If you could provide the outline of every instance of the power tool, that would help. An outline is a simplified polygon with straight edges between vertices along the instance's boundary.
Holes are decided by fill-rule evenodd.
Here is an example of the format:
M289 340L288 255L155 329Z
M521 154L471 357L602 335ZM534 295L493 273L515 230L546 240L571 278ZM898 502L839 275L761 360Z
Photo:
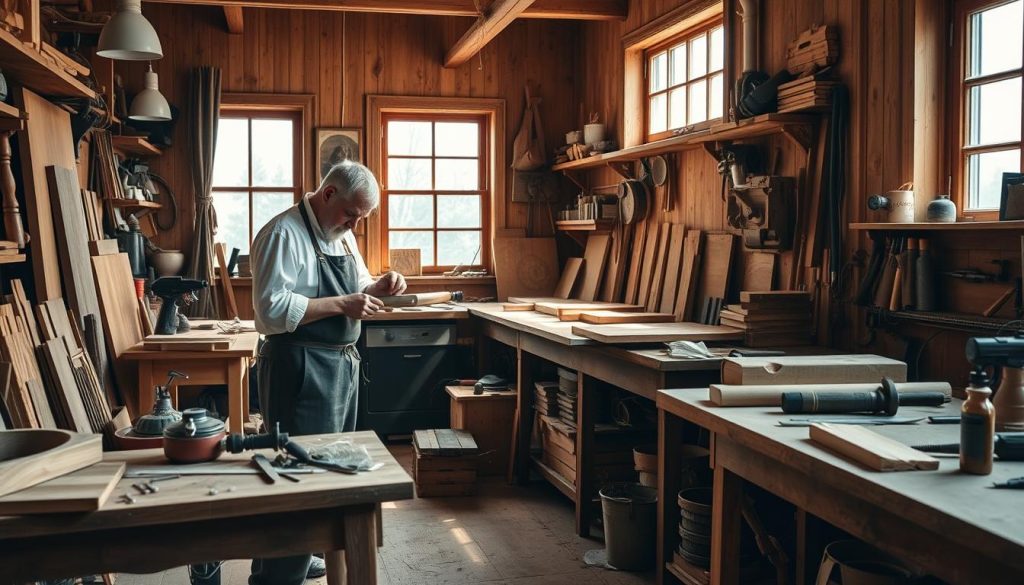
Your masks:
M162 277L155 280L150 287L152 292L162 298L163 302L157 320L154 332L160 335L169 335L189 330L188 320L183 316L179 314L179 303L189 304L198 299L196 291L207 288L208 284L205 280L185 279L179 276Z
M976 337L968 339L966 347L966 357L972 365L983 367L991 366L1000 368L1001 381L992 401L996 412L996 432L1024 432L1024 332L1018 332L1015 336L985 337Z

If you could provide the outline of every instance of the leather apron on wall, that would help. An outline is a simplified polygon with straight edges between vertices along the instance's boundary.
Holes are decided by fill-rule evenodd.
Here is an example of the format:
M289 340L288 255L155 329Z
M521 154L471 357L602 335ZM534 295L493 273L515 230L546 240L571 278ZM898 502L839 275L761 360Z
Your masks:
M294 332L269 336L260 354L259 367L259 394L265 423L269 426L280 422L280 431L298 435L355 431L360 357L354 345L360 334L360 321L343 315L337 315L296 327ZM358 292L358 277L355 258L345 242L346 256L329 256L324 253L312 227L305 205L301 202L298 206L312 246L317 256L318 280L317 298L346 295Z

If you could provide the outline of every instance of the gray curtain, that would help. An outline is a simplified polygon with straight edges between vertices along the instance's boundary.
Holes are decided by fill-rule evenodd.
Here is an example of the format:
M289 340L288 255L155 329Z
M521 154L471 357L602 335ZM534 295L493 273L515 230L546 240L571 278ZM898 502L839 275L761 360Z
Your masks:
M213 285L214 281L213 260L213 237L218 225L211 194L213 166L217 137L221 91L221 69L214 67L204 66L193 69L191 76L188 110L189 145L191 149L192 160L190 165L195 205L194 238L187 277L204 280ZM199 300L191 305L188 312L188 316L214 318L218 316L213 295L209 287L198 293Z

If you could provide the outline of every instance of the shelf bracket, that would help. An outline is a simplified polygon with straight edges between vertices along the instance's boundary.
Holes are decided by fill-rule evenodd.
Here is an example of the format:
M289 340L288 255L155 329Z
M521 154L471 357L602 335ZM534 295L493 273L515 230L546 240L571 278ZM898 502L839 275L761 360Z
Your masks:
M812 128L808 124L800 124L798 125L783 125L780 130L786 137L796 145L800 147L805 151L809 151L813 147Z
M588 192L589 191L587 186L580 182L574 172L569 170L563 170L562 174L578 187L584 192Z
M627 180L635 180L635 176L631 163L620 161L610 161L605 163L610 169L623 178Z

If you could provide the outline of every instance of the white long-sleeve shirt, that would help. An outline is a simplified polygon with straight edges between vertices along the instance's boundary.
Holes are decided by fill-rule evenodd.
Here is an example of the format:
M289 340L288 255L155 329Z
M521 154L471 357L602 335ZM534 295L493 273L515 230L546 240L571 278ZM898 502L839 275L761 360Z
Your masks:
M319 281L318 260L299 210L298 205L304 205L314 232L325 255L332 256L348 255L350 250L355 260L358 277L358 290L362 291L374 282L359 251L352 231L335 241L327 240L309 204L308 193L299 203L271 219L256 236L251 247L250 263L253 280L252 294L256 328L261 334L270 335L294 331L305 314L310 298L316 298Z

